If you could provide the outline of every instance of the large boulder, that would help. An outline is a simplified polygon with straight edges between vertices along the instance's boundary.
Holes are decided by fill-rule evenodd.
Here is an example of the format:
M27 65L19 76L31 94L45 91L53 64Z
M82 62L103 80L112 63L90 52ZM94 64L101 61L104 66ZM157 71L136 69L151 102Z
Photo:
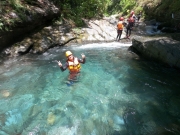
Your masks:
M8 16L12 16L12 15L16 17L14 20L22 20L19 22L14 22L14 25L7 31L0 31L0 52L4 50L6 48L11 46L12 44L17 42L20 41L26 37L31 35L32 33L41 29L45 26L51 24L52 20L60 16L60 10L52 1L48 0L44 0L43 2L37 1L38 2L30 2L31 4L27 4L27 8L28 6L26 13L22 14L24 15L24 19L20 19L22 18L16 14L18 13L13 12L8 15ZM34 3L34 5L32 5L32 3ZM1 16L0 19L2 18Z
M137 36L133 38L132 43L132 47L136 49L139 53L140 54L146 57L151 59L156 60L169 65L173 67L180 68L180 42L167 37L149 37Z

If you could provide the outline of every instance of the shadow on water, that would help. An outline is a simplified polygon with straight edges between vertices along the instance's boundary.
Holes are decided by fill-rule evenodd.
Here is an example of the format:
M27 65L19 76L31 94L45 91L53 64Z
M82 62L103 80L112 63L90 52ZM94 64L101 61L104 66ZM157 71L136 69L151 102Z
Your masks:
M131 61L128 71L129 76L123 78L119 78L119 81L122 81L128 85L123 89L124 93L131 94L129 95L135 94L139 96L139 97L144 103L140 105L136 105L136 103L128 103L129 108L124 112L124 120L129 134L138 135L142 134L165 135L175 135L180 133L180 124L179 119L180 115L179 105L179 99L177 102L177 98L180 94L179 90L180 86L178 82L180 81L179 74L177 70L169 67L162 67L165 66L154 62L141 59L135 62Z
M176 69L165 67L152 61L142 59L132 52L128 50L129 45L114 42L112 43L92 44L88 45L65 47L51 49L42 55L32 56L26 56L5 61L0 69L0 79L2 83L0 85L0 134L5 135L10 134L35 135L33 134L56 135L57 133L60 135L178 135L180 131L180 125L179 121L180 115L180 107L179 90L180 74ZM75 56L80 57L83 52L86 56L87 62L82 65L81 75L78 81L69 86L66 83L69 74L68 71L61 72L54 60L61 60L64 64L66 60L64 54L65 50L71 50Z

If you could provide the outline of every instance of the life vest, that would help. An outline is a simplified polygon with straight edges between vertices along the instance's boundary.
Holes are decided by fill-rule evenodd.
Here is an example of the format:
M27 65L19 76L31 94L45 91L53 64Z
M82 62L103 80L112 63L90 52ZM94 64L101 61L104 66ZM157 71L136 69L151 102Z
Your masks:
M74 61L67 61L69 66L68 67L69 71L72 72L79 72L81 67L79 62L78 59L79 58L74 57Z
M118 30L123 30L123 25L122 21L119 21L117 25Z

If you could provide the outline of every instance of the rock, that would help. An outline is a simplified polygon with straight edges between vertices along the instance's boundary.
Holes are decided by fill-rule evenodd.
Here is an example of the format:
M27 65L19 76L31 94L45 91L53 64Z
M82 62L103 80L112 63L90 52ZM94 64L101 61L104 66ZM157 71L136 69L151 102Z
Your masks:
M117 35L116 26L117 19L114 17L104 17L104 18L97 20L85 20L88 27L82 28L75 28L69 29L69 25L68 27L67 24L58 24L50 26L45 27L41 30L31 35L30 37L18 42L11 47L5 50L4 54L12 56L16 56L20 54L33 53L42 53L46 51L50 48L57 46L66 45L77 43L81 44L84 43L96 42L107 41L114 41ZM121 38L125 37L125 32L124 31Z
M160 30L161 30L165 27L170 27L172 25L169 23L165 23L167 22L158 24L157 29Z
M7 135L7 133L12 135L19 134L21 133L24 127L23 125L32 118L28 116L31 114L31 108L33 107L34 99L33 95L28 94L24 95L14 96L9 96L10 93L8 94L7 92L9 91L4 92L6 93L5 96L8 96L9 100L7 100L1 101L1 117L3 114L4 119L4 123L1 123L1 131L5 132ZM0 132L1 135L3 133L1 132Z
M180 42L167 37L150 37L136 36L132 41L132 45L141 55L154 60L159 61L173 67L180 68Z
M55 121L56 117L55 116L51 111L48 115L47 122L48 124L53 125Z
M2 90L1 92L0 90L0 95L1 95L6 98L10 96L11 94L12 93L8 90Z
M157 23L155 19L149 21L145 21L145 24L148 25L156 25L156 23Z
M10 47L13 43L18 42L22 40L27 36L28 36L34 31L40 29L50 23L53 19L58 17L60 13L60 11L51 1L47 0L41 8L36 6L32 6L30 10L33 10L33 14L28 14L23 17L28 19L21 22L14 23L14 26L8 31L0 31L0 42L1 44L0 49L1 53L5 48ZM9 12L11 13L9 14L11 18L15 18L17 20L21 20L20 16L19 16L13 12Z
M161 30L161 32L169 33L173 33L177 31L176 30L175 28L167 27L163 27Z

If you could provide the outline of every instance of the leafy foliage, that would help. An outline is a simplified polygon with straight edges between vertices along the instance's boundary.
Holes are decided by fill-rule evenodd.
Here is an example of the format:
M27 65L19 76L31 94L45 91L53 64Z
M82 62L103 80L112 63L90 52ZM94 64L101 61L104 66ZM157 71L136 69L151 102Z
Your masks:
M21 4L20 0L9 0L10 3L14 8L19 9L17 8L22 8L23 6Z
M82 17L83 18L88 18L99 17L103 15L103 14L106 10L106 4L108 0L90 0L86 1L82 0L64 0L60 2L60 7L62 11L61 13L62 13L61 17L63 17L71 19L75 21L76 25L80 26L83 25Z
M123 13L127 12L128 10L132 10L136 4L136 1L134 0L121 0L120 5L122 8Z
M120 12L124 14L125 16L128 12L126 11L131 10L132 10L136 4L137 1L135 0L113 0L110 4L109 2L108 11L110 14L120 13Z
M84 23L83 18L89 19L92 18L98 18L103 16L104 15L110 15L120 13L124 16L124 15L128 15L131 10L134 10L136 14L137 12L142 11L147 14L145 15L147 16L156 17L161 16L164 10L166 11L166 16L171 16L169 15L173 12L174 13L180 11L180 0L168 0L156 0L152 1L148 0L85 0L48 0L52 2L57 6L58 6L61 11L60 17L60 21L63 20L71 20L77 26L82 26ZM0 30L8 30L9 27L13 26L18 22L23 21L27 18L26 15L27 12L33 14L33 10L29 8L35 6L40 6L39 3L40 2L44 0L0 0ZM10 14L14 13L19 17L15 18L12 18Z
M0 18L0 30L4 29L3 28L3 24L4 25L2 21L1 20Z

